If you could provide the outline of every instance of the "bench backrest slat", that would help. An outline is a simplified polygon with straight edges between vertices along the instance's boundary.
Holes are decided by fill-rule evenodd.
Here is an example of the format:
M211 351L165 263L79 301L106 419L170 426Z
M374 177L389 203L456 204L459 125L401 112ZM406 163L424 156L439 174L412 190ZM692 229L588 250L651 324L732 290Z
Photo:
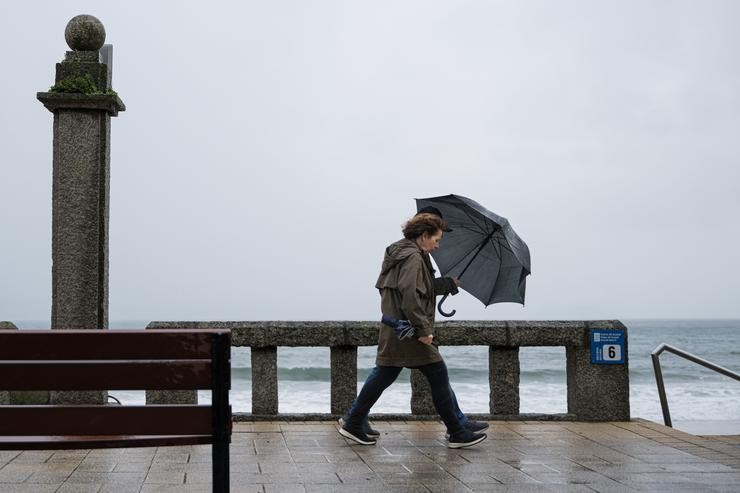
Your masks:
M210 330L45 330L0 330L0 360L60 360L64 359L95 360L112 359L116 360L137 359L198 359L211 357L211 335L225 332L217 329Z
M212 435L212 412L210 406L169 406L149 405L147 406L0 406L0 435L21 436L46 435L69 435L73 436L104 435Z
M127 361L17 361L0 361L0 389L5 390L186 390L211 389L212 385L211 360L173 360L134 362Z

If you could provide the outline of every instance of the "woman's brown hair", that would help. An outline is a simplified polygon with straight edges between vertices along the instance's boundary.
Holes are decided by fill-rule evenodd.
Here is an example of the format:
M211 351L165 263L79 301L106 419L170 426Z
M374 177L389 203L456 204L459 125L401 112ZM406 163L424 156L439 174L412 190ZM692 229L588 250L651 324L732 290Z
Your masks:
M404 224L402 231L405 238L413 240L419 237L424 233L426 233L431 236L437 233L437 231L444 231L448 229L448 223L436 215L429 213L422 213L414 216Z

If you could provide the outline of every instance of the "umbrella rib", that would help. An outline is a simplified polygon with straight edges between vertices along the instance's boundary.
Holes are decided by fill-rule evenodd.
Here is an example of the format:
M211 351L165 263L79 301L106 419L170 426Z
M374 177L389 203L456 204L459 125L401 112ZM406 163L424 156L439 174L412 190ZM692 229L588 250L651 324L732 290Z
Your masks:
M481 244L479 243L474 246L467 252L454 264L446 271L448 272L452 271L455 267L456 267L471 253L477 248L479 248Z
M505 249L511 253L513 255L515 255L513 251L508 244L508 242L501 243L500 238L498 235L496 238L497 242L501 248ZM501 257L500 251L499 253L499 257Z
M490 233L488 230L487 225L485 219L484 222L483 227L481 227L466 209L461 209L466 215L470 220L472 223L479 227L482 232L483 230L486 234Z
M494 294L496 286L497 286L499 277L501 272L501 265L499 265L495 282L493 284L491 290L487 299L487 302L491 302L491 300ZM488 306L488 305L489 304L485 305Z
M516 257L515 253L514 252L511 248L508 243L508 241L506 241L502 243L500 242L500 238L497 238L497 241L499 241L499 246L500 244L501 248L506 250L510 253Z
M500 260L502 258L501 245L500 240L497 236L496 238L496 242L493 244L493 248L497 255ZM496 245L498 245L498 250L496 249Z

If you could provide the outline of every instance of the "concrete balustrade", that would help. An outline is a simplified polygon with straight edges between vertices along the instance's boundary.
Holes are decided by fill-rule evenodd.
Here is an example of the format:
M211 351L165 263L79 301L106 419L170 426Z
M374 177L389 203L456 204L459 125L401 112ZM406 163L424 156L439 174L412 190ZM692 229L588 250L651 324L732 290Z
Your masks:
M622 329L627 336L627 328L620 321L462 321L437 323L435 329L435 338L441 346L489 346L490 413L476 416L492 419L569 419L585 421L618 421L630 419L629 396L628 352L625 346L625 363L616 365L596 365L591 363L589 333L593 329ZM235 414L237 419L274 419L278 417L301 419L319 419L333 417L346 411L356 395L357 375L357 347L377 345L379 323L350 321L333 322L151 322L147 328L229 328L232 332L232 346L251 347L252 383L252 414ZM329 347L331 370L331 414L308 414L278 415L277 347ZM558 346L566 348L567 414L521 415L519 390L520 378L519 347ZM416 369L411 372L411 416L420 417L436 414L426 380Z

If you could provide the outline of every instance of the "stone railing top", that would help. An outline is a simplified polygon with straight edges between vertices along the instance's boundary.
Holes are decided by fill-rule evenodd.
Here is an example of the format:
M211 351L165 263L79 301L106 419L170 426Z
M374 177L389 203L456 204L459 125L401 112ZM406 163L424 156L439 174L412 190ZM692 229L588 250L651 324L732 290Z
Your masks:
M49 111L53 112L59 109L96 110L101 110L105 111L112 116L117 116L119 111L125 111L125 105L117 94L92 94L70 93L38 92L37 99L42 102Z
M156 321L150 323L147 328L224 328L232 330L232 345L256 347L291 346L372 346L377 344L380 323L367 321L218 321ZM508 347L529 346L565 346L588 347L588 329L627 329L619 320L596 320L592 321L456 321L435 323L435 337L441 345L482 345Z

